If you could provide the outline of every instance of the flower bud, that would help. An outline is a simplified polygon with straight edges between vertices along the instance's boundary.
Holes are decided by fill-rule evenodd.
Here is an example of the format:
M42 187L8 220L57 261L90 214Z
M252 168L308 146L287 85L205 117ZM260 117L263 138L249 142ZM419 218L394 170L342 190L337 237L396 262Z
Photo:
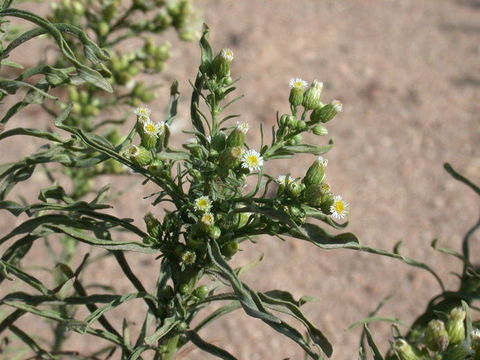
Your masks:
M140 166L145 166L151 163L152 159L152 155L151 155L150 151L140 146L132 145L128 148L127 153L130 159L136 164Z
M323 83L316 80L314 80L310 86L305 92L303 98L302 105L303 105L305 109L310 110L316 109L318 107L320 100L323 87Z
M297 78L293 79L291 79L289 84L291 89L289 99L290 104L294 107L301 105L304 97L305 89L307 88L308 84L307 82L301 79Z
M203 285L196 288L193 293L197 298L202 299L203 299L208 295L209 291L208 287L205 285Z
M213 66L215 75L219 78L223 78L229 76L230 74L230 70L231 64L234 58L233 53L231 50L226 48L227 49L223 49L214 59L213 62Z
M332 210L331 209L335 202L334 194L328 193L323 195L322 196L320 203L320 208L323 213L328 215L332 214Z
M442 353L442 360L463 360L467 359L471 351L469 349L465 344L458 344L458 345L451 347L450 346L447 350Z
M161 160L157 159L156 159L151 162L148 167L148 171L152 173L154 175L159 176L164 168L163 162Z
M238 242L234 241L229 241L231 242L228 242L221 247L221 252L224 256L229 257L231 257L236 254L239 248L239 246Z
M211 238L216 240L220 238L221 234L221 229L219 227L215 226L214 226L209 229L208 234Z
M226 135L223 131L219 131L212 139L211 142L211 146L214 150L219 151L223 151L225 148L227 139L226 141Z
M314 127L313 126L312 132L316 135L320 136L324 136L328 134L328 131L324 126L318 125Z
M105 36L109 33L110 29L110 28L107 22L103 21L99 23L98 28L99 33L101 36Z
M314 207L320 207L324 198L324 195L321 190L321 186L317 184L307 186L304 192L304 197L307 204Z
M230 133L227 139L227 146L230 147L243 146L245 142L246 138L246 135L248 131L249 127L248 123L237 123L237 125L235 129Z
M338 113L342 111L343 106L338 100L334 100L328 104L314 110L311 115L310 118L312 122L316 123L320 122L325 123L333 119Z
M442 352L448 347L449 343L448 333L447 332L444 324L441 320L435 319L436 320L431 320L428 324L425 334L425 343L429 349L435 352Z
M465 329L464 322L466 315L465 310L461 307L457 307L452 309L448 316L448 320L446 326L446 331L447 329L450 344L458 344L462 342L465 338Z
M326 178L326 168L329 161L321 156L319 156L310 167L307 172L302 182L307 186L312 185L318 185L324 182Z
M399 356L400 360L419 360L421 359L416 353L415 349L403 339L398 339L394 344L394 349L395 353Z
M155 218L152 213L149 212L144 216L144 220L147 227L148 234L157 239L161 238L162 232L162 226L158 219Z
M238 146L234 147L225 149L220 155L219 158L219 164L221 169L232 169L238 167L240 164L242 159L243 151L242 147Z

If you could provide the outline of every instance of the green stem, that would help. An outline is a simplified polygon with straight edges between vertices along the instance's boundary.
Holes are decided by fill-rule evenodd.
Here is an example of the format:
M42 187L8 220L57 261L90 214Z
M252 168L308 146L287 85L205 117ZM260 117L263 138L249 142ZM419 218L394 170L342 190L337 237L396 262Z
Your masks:
M173 360L177 351L177 348L179 339L179 335L177 335L173 337L167 342L167 349L163 358L163 360Z

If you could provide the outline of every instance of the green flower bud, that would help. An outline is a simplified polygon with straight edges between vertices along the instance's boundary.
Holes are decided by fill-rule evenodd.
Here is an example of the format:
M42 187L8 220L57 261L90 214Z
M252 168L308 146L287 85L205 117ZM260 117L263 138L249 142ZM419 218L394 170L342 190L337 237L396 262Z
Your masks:
M279 125L281 126L285 126L287 122L287 119L289 115L285 114L281 115L281 116L279 120Z
M310 167L307 172L302 182L307 186L312 185L318 185L324 182L326 178L326 168L329 161L321 156L319 156Z
M323 87L323 83L316 80L314 80L310 86L305 92L303 98L302 105L303 105L305 109L310 110L316 109L319 105L320 100Z
M144 221L147 227L148 234L157 239L161 238L162 232L162 225L157 218L154 217L152 213L148 212L144 217Z
M452 347L449 347L447 350L442 353L442 360L463 360L467 359L471 352L468 347L464 344L460 344Z
M236 254L239 248L239 246L238 242L234 241L230 241L222 246L221 248L221 252L224 256L229 257L231 257Z
M318 125L312 129L312 132L316 135L320 136L324 136L328 134L328 131L324 126Z
M113 19L117 12L117 5L113 3L108 5L102 10L103 18L108 22Z
M227 139L227 145L228 147L232 147L243 146L245 142L246 138L246 135L248 131L249 127L248 123L237 123L237 125L235 129L230 133Z
M400 339L394 342L394 349L395 353L399 356L400 360L421 360L414 348L403 339Z
M220 155L219 157L219 161L220 169L224 169L222 170L228 169L226 170L231 169L238 167L240 164L242 159L243 151L242 147L238 146L237 147L229 148L225 149Z
M338 113L342 111L343 106L338 100L334 100L328 104L314 110L311 114L310 118L312 122L316 123L320 122L325 123L333 119Z
M217 226L213 226L213 227L209 229L208 234L211 238L216 240L220 238L221 234L221 229L218 227Z
M425 343L429 349L435 352L441 352L445 350L449 345L449 341L448 334L442 321L435 319L436 320L431 320L428 324L425 334Z
M301 131L306 129L307 127L307 125L305 121L301 120L296 124L296 129Z
M211 142L211 146L214 150L219 151L219 152L224 150L226 146L226 138L227 140L226 134L222 131L220 131L212 138Z
M206 298L209 292L208 286L204 285L203 285L196 288L193 293L197 298L202 299Z
M110 29L110 28L107 22L103 21L99 23L98 30L100 35L103 36L107 35L109 33Z
M164 165L162 161L158 159L154 159L149 165L148 167L148 171L157 176L161 175L162 170L164 169Z
M465 310L461 307L457 307L452 309L448 316L448 320L446 325L446 329L448 334L450 344L458 344L462 342L465 338L465 329L464 322L466 315Z
M218 78L222 78L226 77L230 75L230 70L231 64L234 58L233 53L230 49L224 49L214 58L213 63L213 69L215 74Z
M74 14L81 16L84 14L85 10L85 8L81 2L75 1L72 4L72 10Z
M289 84L291 89L289 99L290 104L295 107L296 107L302 104L304 96L305 90L307 88L308 84L307 82L301 79L297 78L295 79L291 79Z
M167 285L167 286L159 290L157 293L158 298L164 302L166 302L173 298L174 294L174 292L173 288L169 285Z
M331 208L335 201L334 198L333 194L329 193L327 194L322 195L320 206L321 211L325 214L329 215L332 213Z
M291 115L288 115L286 119L286 125L291 128L295 128L298 122L298 121L295 116Z
M130 159L136 164L140 166L145 166L151 163L152 159L152 157L151 152L143 147L134 145L132 145L128 148L127 153Z
M307 204L314 207L318 207L321 206L324 196L321 189L321 185L315 184L313 185L307 186L304 192L304 197Z

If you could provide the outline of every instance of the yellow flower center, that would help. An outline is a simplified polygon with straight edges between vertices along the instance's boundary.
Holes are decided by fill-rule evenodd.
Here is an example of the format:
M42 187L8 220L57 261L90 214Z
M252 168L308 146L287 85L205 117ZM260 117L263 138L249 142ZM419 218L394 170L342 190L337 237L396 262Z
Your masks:
M337 213L341 214L345 212L345 203L342 201L337 201L334 206Z
M156 128L154 124L149 124L147 125L146 126L146 131L152 133L150 132L155 132L156 130Z
M208 207L208 200L204 199L200 199L199 201L198 199L197 206L200 208L204 208Z
M259 160L257 156L253 155L252 155L247 158L247 159L250 166L257 167L259 166Z

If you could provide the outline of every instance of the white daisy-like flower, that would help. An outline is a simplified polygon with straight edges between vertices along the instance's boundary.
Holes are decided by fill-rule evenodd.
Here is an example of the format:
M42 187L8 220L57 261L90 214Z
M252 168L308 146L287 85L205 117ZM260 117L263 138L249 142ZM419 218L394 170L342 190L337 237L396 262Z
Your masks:
M237 122L237 124L236 128L244 134L246 135L248 132L249 128L249 124L245 122L239 123L241 122Z
M213 226L214 224L214 215L211 213L207 212L202 215L201 220L202 223L208 226Z
M152 121L149 120L144 122L143 129L145 133L146 134L152 136L160 135L163 134L165 126L163 122L161 123L156 123Z
M343 104L338 100L334 100L330 102L332 103L331 104L336 112L338 113L342 112L343 108Z
M289 185L296 182L296 179L293 178L288 175L279 175L276 180L278 184L283 185Z
M249 150L244 152L242 159L242 167L249 169L249 171L253 172L254 171L258 171L262 168L264 161L262 157L257 151L253 150Z
M341 198L343 197L339 195L338 195L334 197L334 202L331 206L330 210L332 214L331 216L336 219L343 219L348 215L349 211L349 204Z
M211 201L208 196L201 196L195 200L194 205L195 210L205 212L209 212L212 206L212 205Z
M289 82L289 87L292 88L301 89L303 90L307 88L308 87L308 83L304 80L300 78L292 78Z
M233 61L234 57L234 55L231 49L226 48L221 50L220 56L224 59L228 61Z
M322 165L323 167L327 167L328 163L328 159L324 158L323 156L319 156L317 159L318 163Z
M139 117L144 118L148 118L149 120L151 113L151 109L150 109L146 107L137 107L135 111L134 110L134 114L138 116Z

